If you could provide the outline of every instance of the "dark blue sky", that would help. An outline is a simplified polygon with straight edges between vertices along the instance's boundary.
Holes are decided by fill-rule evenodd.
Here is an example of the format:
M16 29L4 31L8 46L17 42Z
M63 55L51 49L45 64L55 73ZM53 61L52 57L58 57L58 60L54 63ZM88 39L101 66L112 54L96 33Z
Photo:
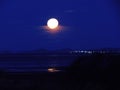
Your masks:
M116 1L118 0L1 0L0 3L0 51L9 50L16 51L41 49L41 48L53 50L54 49L61 49L65 48L78 49L84 49L105 48L120 48L120 23L119 2ZM57 18L62 26L67 27L67 29L61 31L61 32L54 34L49 33L38 27L46 25L47 21L47 20L52 17Z

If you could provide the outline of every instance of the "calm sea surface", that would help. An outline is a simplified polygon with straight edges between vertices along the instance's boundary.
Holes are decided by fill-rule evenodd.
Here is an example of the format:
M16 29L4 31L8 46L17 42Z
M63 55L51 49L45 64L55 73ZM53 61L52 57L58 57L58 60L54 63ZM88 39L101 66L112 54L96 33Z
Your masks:
M0 60L0 69L2 70L15 72L24 71L47 71L48 68L55 67L65 67L69 66L73 61L74 63L75 57L69 57L64 59L63 57L62 59L58 58L51 58L44 60L46 59L41 59L37 60L35 59L31 60L31 58L29 61L29 58L25 58L21 60L20 59L16 60L18 59L14 60L10 59L11 60Z

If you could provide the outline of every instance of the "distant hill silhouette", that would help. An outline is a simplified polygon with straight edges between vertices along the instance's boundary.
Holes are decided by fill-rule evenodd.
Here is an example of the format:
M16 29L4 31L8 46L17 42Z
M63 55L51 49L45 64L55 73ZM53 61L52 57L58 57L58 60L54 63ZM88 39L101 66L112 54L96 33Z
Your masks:
M69 48L65 48L63 49L52 50L44 49L33 50L27 51L13 52L9 50L1 51L0 50L0 54L35 54L48 53L68 53L72 51L102 51L115 52L119 52L120 54L120 48L105 48L95 49L91 49L81 50L83 49L79 50L74 50Z

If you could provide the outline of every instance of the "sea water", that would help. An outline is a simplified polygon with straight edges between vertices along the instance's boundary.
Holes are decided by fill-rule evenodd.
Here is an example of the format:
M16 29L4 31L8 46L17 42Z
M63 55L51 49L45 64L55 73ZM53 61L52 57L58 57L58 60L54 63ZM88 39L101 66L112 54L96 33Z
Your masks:
M75 57L70 58L72 57L68 58L64 58L66 59L62 58L63 59L57 58L52 58L52 59L50 58L45 60L44 58L43 60L41 59L38 60L34 59L32 60L28 58L25 58L21 60L20 59L16 60L18 59L14 60L10 59L6 60L0 60L0 70L3 71L15 72L19 72L23 71L21 72L25 71L23 72L30 71L46 71L49 69L47 68L62 67L66 67L70 66L70 63L71 65L74 61Z

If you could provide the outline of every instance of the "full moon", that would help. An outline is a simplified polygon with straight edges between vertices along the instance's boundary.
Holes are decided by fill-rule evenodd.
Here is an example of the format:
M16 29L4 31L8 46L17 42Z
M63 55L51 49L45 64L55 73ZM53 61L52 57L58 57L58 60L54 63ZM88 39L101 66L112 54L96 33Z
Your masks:
M53 18L49 19L47 22L47 26L51 29L56 29L57 28L59 23L57 19Z

